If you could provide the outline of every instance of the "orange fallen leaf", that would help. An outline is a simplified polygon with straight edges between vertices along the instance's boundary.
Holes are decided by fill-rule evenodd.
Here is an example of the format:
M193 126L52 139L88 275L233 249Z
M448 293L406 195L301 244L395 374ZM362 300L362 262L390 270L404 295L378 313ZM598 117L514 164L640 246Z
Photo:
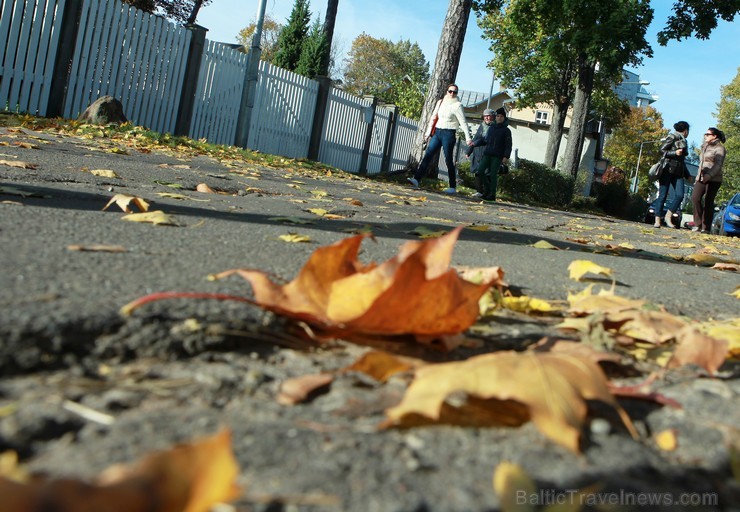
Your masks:
M290 318L307 323L329 335L344 333L357 333L381 335L396 335L413 334L416 338L454 335L462 332L474 323L479 313L478 300L492 285L500 285L504 273L499 269L495 276L477 284L464 280L449 266L452 250L462 228L460 226L442 238L408 242L401 247L398 255L378 266L372 263L365 266L356 259L363 236L351 237L331 245L316 249L294 280L285 285L274 284L264 272L256 270L232 270L217 274L216 279L236 273L251 283L256 301L261 307ZM428 297L435 297L430 305Z
M715 373L724 362L728 355L729 344L727 340L722 340L714 338L702 333L689 325L677 334L678 345L667 365L670 369L689 364L695 364L707 371L710 375Z
M626 413L617 402L609 389L606 377L597 364L586 358L568 354L526 352L520 353L511 351L476 356L465 361L431 365L418 369L414 380L399 405L386 411L388 419L384 426L410 427L417 425L440 423L480 426L503 425L518 426L531 419L539 430L550 439L574 451L579 451L580 436L586 417L588 400L599 400L614 407L633 436L637 436L635 429ZM462 393L467 398L463 404L457 397Z
M110 206L115 203L118 206L126 213L133 213L129 206L132 202L142 213L148 211L150 204L140 197L123 194L115 194L102 209L104 211Z
M364 354L356 361L351 365L345 368L344 371L354 371L363 373L372 377L379 382L385 382L392 376L421 366L425 364L423 361L395 355L379 351L371 351Z
M320 374L306 375L285 380L281 385L277 400L281 405L293 405L304 402L327 390L329 386L333 381L334 377L325 373Z
M129 466L118 465L105 470L92 484L70 478L55 480L36 479L27 484L15 482L0 476L0 494L3 498L3 512L32 512L38 510L52 509L58 512L94 512L102 510L109 512L207 512L215 504L233 499L239 494L235 482L238 471L238 466L230 448L231 436L227 430L219 434L187 444L179 445L167 451L152 454Z

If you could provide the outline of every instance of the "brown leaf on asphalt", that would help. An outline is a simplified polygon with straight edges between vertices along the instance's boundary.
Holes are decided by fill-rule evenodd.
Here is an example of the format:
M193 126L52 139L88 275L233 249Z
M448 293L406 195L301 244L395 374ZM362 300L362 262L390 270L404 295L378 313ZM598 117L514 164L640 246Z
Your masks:
M479 315L478 300L491 286L499 286L504 272L499 271L496 276L477 284L462 279L450 265L451 254L458 236L462 228L457 228L444 237L422 241L411 241L404 244L397 255L380 265L359 263L357 256L364 236L354 236L315 250L296 278L286 285L278 285L271 281L266 273L256 270L231 270L218 274L217 279L236 273L249 281L253 289L256 302L264 308L295 320L305 322L329 336L347 333L383 335L414 335L418 340L422 337L438 337L460 333L472 325Z
M607 379L597 364L587 358L568 354L526 352L520 353L510 351L477 356L464 361L431 365L419 368L401 403L397 406L386 411L388 419L384 426L408 427L432 424L454 424L478 426L518 426L530 420L548 438L578 453L581 436L587 413L587 400L598 400L612 406L617 411L628 430L636 437L636 432L629 418L610 392Z
M95 176L109 178L120 179L120 176L115 173L115 171L107 169L93 169L88 171L91 174Z
M740 264L734 263L715 263L711 268L715 269L720 270L735 272L740 272Z
M133 213L129 205L132 204L136 206L141 212L146 212L149 208L149 203L142 198L125 194L115 194L101 210L105 210L114 203L120 207L125 213Z
M22 161L8 160L4 160L0 160L0 165L3 165L11 167L27 169L36 169L38 165Z
M537 352L549 352L574 355L588 359L596 363L607 362L617 364L621 364L621 357L616 353L607 351L597 350L591 346L583 343L567 340L560 340L548 338L544 338L527 349Z
M689 364L694 364L702 368L712 375L720 368L728 356L729 344L727 340L722 340L714 338L702 333L691 326L688 326L677 334L678 344L671 358L668 362L668 368L674 368Z
M53 510L57 512L95 512L103 510L107 512L208 512L214 505L234 499L239 493L234 481L238 473L238 466L231 450L231 435L227 430L219 434L187 444L178 445L167 451L152 454L131 465L114 466L106 470L92 483L68 478L55 480L38 478L27 483L19 483L0 476L0 491L3 512L32 512L40 510Z
M92 252L111 252L115 253L126 252L127 250L126 248L120 245L94 244L81 245L79 244L75 244L71 245L67 245L67 249L71 251Z
M202 193L218 193L206 184L205 183L201 183L197 185L195 190Z
M326 392L335 378L329 374L323 373L321 374L306 375L285 380L281 385L277 400L281 405L293 405L313 399L319 394Z

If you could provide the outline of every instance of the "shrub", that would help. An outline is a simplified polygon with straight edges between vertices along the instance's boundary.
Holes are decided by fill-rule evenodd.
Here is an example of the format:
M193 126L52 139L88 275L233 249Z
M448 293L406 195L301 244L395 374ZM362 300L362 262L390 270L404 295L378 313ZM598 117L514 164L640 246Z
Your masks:
M499 191L501 196L516 202L553 206L562 208L570 203L573 197L574 179L542 164L520 158L517 169L511 168L510 174L499 177Z

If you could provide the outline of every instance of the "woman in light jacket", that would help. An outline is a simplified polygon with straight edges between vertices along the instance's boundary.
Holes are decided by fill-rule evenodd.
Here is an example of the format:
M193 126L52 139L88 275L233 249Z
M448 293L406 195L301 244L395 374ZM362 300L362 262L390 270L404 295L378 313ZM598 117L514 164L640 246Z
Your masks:
M425 134L425 141L429 141L426 151L413 177L408 180L415 188L419 188L419 182L426 172L436 152L441 146L444 153L449 179L449 187L443 191L448 194L456 194L456 170L452 155L457 135L457 129L462 127L468 146L472 145L472 138L465 117L462 105L457 96L459 87L455 84L450 84L447 88L447 94L437 104ZM433 136L431 133L433 125L435 129Z
M723 165L726 155L726 151L723 144L726 140L723 131L711 126L704 135L704 141L701 147L699 169L693 191L692 196L694 223L693 231L699 231L709 234L715 207L715 199L723 179Z

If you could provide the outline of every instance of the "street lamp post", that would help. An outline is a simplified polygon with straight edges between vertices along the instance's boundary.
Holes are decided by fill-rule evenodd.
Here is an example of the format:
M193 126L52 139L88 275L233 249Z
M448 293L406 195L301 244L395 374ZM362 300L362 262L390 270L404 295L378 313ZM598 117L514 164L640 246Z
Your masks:
M637 191L637 185L639 173L639 168L641 160L641 156L644 144L649 143L655 143L662 142L664 139L657 139L659 140L642 141L639 143L640 147L638 155L637 164L632 178L631 179L631 192L634 193Z

